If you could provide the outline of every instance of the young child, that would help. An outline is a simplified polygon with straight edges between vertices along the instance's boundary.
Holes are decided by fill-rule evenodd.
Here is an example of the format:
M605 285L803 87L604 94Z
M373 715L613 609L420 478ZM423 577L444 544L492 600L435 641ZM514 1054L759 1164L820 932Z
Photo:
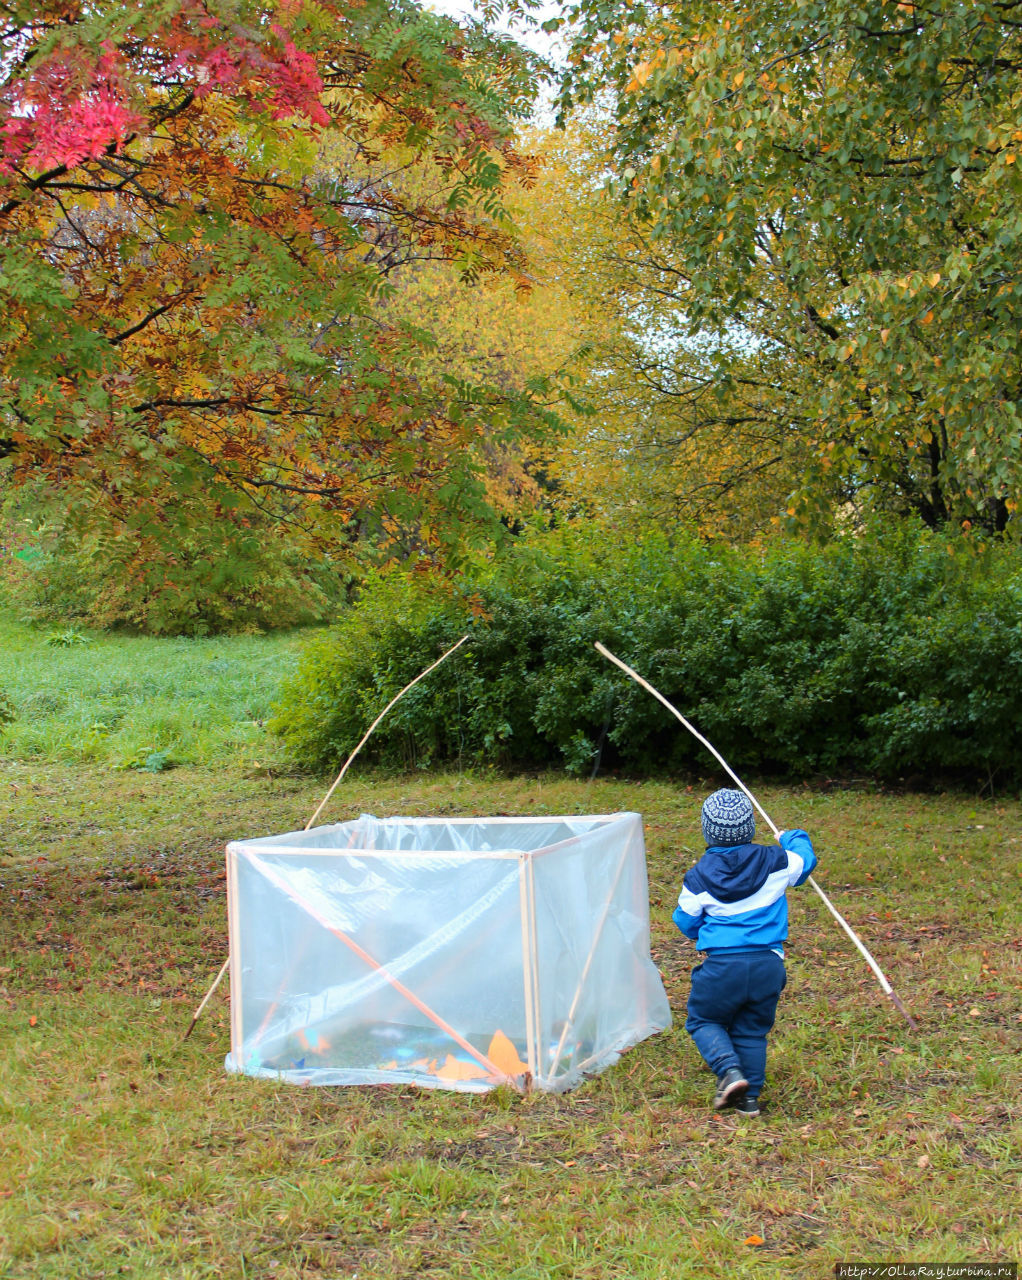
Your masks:
M708 797L702 806L702 826L707 851L685 875L673 921L705 954L705 960L693 970L686 1028L703 1058L718 1077L714 1108L732 1106L745 1116L759 1115L758 1100L765 1076L767 1034L773 1026L778 999L786 983L782 944L788 933L786 889L803 884L818 863L809 837L803 829L780 832L780 847L754 844L755 816L750 799L740 790L720 789Z

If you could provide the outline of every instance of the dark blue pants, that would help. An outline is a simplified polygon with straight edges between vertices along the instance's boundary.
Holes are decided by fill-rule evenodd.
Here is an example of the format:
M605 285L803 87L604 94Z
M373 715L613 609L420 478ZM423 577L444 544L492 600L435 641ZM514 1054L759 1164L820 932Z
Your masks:
M770 950L747 950L726 952L708 952L704 961L692 971L686 1028L703 1058L718 1077L732 1066L739 1068L749 1082L748 1097L758 1097L764 1083L766 1059L766 1038L774 1023L778 999L786 983L784 960Z

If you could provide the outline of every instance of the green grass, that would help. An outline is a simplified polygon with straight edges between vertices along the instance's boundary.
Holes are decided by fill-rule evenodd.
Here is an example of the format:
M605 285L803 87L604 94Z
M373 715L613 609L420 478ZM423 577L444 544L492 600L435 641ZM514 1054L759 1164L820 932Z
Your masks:
M265 766L280 756L279 744L264 728L280 680L291 671L308 632L275 633L264 636L245 635L207 639L168 639L96 633L70 628L40 631L0 614L0 689L13 705L16 718L0 736L0 758L82 763L97 762L125 768L159 768L182 764L212 765L229 760Z
M761 800L780 821L803 822L819 837L821 882L868 940L922 1026L912 1034L809 888L793 895L789 982L771 1044L766 1113L755 1123L710 1113L710 1084L681 1025L693 952L668 923L669 910L698 833L699 787L543 778L347 777L324 817L329 822L363 811L408 814L641 810L649 848L655 950L679 1023L628 1053L615 1068L564 1097L468 1096L402 1089L305 1090L226 1075L228 994L218 991L188 1042L180 1038L227 950L222 851L226 839L302 826L326 790L323 779L246 777L233 767L150 775L10 762L0 772L3 795L0 1106L5 1148L0 1187L0 1273L13 1277L167 1276L580 1277L825 1276L835 1261L1015 1259L1022 1245L1017 1210L1022 1179L1020 1031L1019 803L765 789Z
M410 1089L300 1089L226 1074L228 990L220 988L188 1041L181 1036L227 952L223 846L227 840L304 826L331 781L251 767L258 755L230 726L263 716L282 665L294 659L298 637L139 642L102 637L63 649L6 623L0 635L0 681L18 704L58 689L67 702L33 755L12 733L0 770L0 1274L13 1280L103 1277L322 1277L630 1280L831 1275L834 1262L1015 1260L1022 1251L1022 1071L1020 802L754 787L777 822L809 828L822 856L818 879L870 945L921 1025L914 1034L886 1000L861 959L808 886L793 894L788 983L771 1043L764 1116L745 1123L710 1111L712 1085L682 1027L693 949L669 924L681 877L699 847L699 806L707 783L573 782L554 777L348 775L321 819L332 822L363 811L414 815L641 811L648 843L654 951L676 1015L675 1027L628 1052L615 1067L566 1096L464 1095ZM115 695L126 725L145 723L160 699L185 727L163 745L207 763L155 773L121 770L118 750L85 758L61 733ZM199 748L203 714L212 736Z

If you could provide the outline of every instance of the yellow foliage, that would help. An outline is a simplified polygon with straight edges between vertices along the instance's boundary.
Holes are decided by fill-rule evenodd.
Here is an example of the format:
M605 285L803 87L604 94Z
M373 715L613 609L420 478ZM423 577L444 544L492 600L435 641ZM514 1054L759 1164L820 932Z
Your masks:
M602 190L612 124L595 113L566 133L538 140L549 161L539 184L536 209L545 213L547 282L555 278L575 337L588 343L585 364L576 364L577 392L593 411L572 416L573 432L547 449L538 460L556 488L550 499L565 513L600 520L619 534L653 525L681 524L706 536L745 537L770 528L803 465L799 442L787 428L781 404L774 411L759 390L735 391L731 407L716 403L701 362L681 349L671 352L648 341L649 332L683 325L684 285L672 272L670 258L662 244L653 249L640 226L628 221ZM748 431L727 426L727 417L749 421L758 413L762 422ZM766 384L776 381L776 370L751 371ZM731 223L738 212L729 208L723 216Z

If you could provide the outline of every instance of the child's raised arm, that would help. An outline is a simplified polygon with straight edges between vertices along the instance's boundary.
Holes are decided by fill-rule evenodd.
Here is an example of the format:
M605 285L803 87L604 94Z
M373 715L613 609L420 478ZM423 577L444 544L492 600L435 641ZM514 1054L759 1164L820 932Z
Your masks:
M803 829L791 829L780 832L778 839L781 846L788 854L789 885L795 887L805 883L817 865L818 860L808 835Z

